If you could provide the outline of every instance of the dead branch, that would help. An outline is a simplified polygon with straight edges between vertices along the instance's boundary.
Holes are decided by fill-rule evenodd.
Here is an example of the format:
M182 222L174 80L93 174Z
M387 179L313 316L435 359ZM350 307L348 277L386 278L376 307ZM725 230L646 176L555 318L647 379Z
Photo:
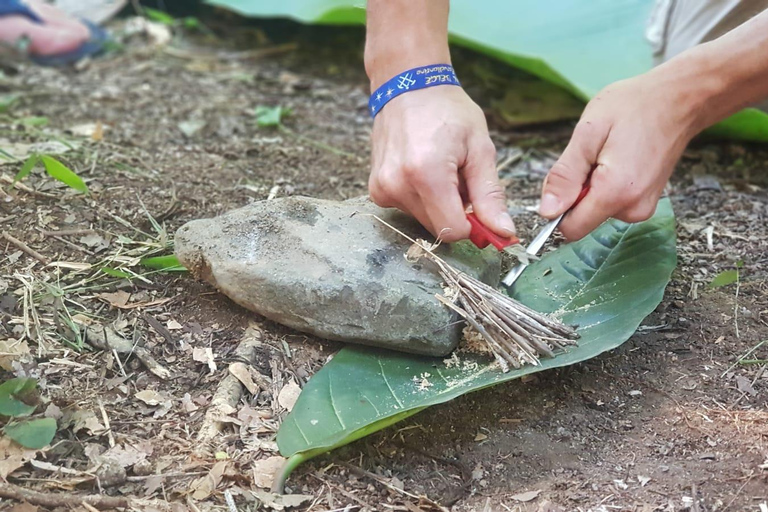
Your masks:
M209 444L220 432L223 425L222 418L227 416L237 405L242 395L243 386L236 376L228 371L218 387L205 414L205 418L198 434L197 440L196 455L204 456ZM234 352L234 356L239 360L248 364L253 364L256 358L257 348L262 345L262 332L259 326L251 323L246 330L238 346Z

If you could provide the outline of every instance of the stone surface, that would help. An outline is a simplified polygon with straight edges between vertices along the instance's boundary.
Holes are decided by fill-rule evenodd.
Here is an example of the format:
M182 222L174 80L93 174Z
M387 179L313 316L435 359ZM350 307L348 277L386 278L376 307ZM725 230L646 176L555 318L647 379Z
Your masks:
M195 220L181 227L176 234L176 252L179 259L196 276L210 283L238 304L284 325L328 339L383 347L415 353L440 356L449 353L460 340L462 327L455 315L435 299L434 295L442 291L442 282L430 261L411 263L403 258L411 243L375 219L374 214L413 237L432 238L417 223L397 210L379 208L365 198L339 202L300 197L289 197L256 203L212 219ZM442 257L455 266L493 285L499 283L500 257L492 247L481 252L467 241L439 248Z

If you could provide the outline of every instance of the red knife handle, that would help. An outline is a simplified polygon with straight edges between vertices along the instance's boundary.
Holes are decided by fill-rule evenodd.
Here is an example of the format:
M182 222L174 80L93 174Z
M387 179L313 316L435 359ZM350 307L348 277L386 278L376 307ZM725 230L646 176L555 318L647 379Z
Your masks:
M471 225L471 231L469 237L470 241L479 248L482 249L492 244L496 249L500 251L511 245L519 243L518 237L503 238L497 235L481 223L474 213L467 213L467 219Z
M587 194L590 190L590 186L588 182L586 183L585 183L579 195L576 200L573 204L570 209L572 209L578 205Z

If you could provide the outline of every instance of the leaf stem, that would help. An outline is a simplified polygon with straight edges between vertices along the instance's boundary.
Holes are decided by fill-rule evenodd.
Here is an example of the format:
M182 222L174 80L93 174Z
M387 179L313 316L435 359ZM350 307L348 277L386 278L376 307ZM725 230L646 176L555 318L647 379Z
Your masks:
M277 494L283 494L286 481L292 472L301 464L311 457L311 452L304 452L300 453L297 453L288 458L280 471L276 476L271 488L271 492Z

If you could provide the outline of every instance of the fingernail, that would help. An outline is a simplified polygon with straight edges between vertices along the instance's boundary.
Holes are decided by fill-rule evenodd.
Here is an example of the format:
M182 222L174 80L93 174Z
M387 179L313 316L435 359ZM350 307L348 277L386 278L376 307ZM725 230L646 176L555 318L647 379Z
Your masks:
M550 217L554 216L559 213L562 206L561 200L555 195L551 193L545 193L542 198L539 210L540 215L546 217Z
M498 225L502 230L506 232L505 234L512 237L515 233L515 226L513 221L511 217L508 213L504 212L498 215Z

